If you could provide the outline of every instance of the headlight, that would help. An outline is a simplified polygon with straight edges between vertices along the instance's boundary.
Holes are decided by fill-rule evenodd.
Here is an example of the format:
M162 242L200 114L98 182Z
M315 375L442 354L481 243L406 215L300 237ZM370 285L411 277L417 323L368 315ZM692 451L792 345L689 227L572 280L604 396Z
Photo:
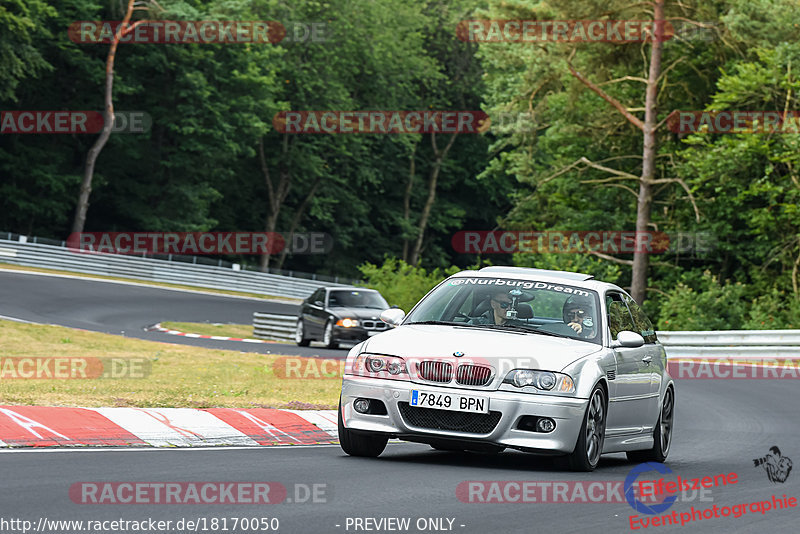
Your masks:
M348 318L344 318L337 321L336 324L337 326L341 326L346 328L355 327L359 326L359 323L357 319Z
M378 374L385 373L393 377L404 374L407 375L407 370L405 362L402 358L398 357L377 355L362 355L357 357L353 374Z
M571 377L565 374L552 372L526 369L519 369L510 371L504 380L504 383L508 383L520 388L527 386L531 386L537 389L547 391L552 391L564 393L573 393L575 390L574 383Z

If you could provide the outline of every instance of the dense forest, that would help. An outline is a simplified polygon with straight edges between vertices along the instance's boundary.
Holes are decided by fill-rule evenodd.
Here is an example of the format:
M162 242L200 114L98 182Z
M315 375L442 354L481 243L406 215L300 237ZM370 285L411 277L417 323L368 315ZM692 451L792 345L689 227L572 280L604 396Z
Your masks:
M360 278L414 297L449 270L488 263L583 271L630 288L663 329L798 328L800 324L800 136L787 117L797 116L800 88L800 7L796 0L656 0L639 4L625 1L331 0L140 0L131 21L277 21L283 31L268 43L119 43L114 60L113 109L146 113L152 122L144 133L112 133L96 160L85 231L231 231L326 232L334 242L329 254L225 258L243 263ZM120 21L127 14L128 0L0 0L0 109L5 113L32 110L103 110L109 42L80 40L70 28L80 21ZM98 134L16 134L4 127L0 140L0 231L65 240L71 232L88 153ZM651 231L687 238L689 243L657 254L555 253L474 254L455 250L451 237L463 230L562 231ZM478 110L496 119L479 133L289 133L273 120L281 111ZM630 39L545 38L521 40L502 28L467 21L654 21L665 21ZM777 111L787 128L684 131L674 127L675 112Z

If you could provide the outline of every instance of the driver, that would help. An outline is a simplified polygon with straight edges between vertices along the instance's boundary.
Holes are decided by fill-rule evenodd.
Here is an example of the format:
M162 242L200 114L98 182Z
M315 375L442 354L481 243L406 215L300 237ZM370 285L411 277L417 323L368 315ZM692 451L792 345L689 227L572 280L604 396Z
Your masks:
M570 296L564 304L562 311L562 315L564 322L578 334L582 338L591 338L595 336L596 330L596 325L594 320L592 311L594 307L591 300L587 297L575 296Z
M490 309L485 312L471 321L472 324L495 324L500 325L509 323L513 320L507 319L507 311L512 304L512 297L505 291L496 291L491 294L490 299Z

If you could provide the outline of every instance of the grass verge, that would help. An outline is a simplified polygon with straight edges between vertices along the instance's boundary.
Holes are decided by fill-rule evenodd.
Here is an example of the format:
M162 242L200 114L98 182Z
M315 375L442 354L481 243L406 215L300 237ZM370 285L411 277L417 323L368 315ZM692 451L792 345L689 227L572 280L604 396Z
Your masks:
M96 407L101 406L172 407L206 408L211 407L261 407L307 409L336 409L341 383L340 378L314 379L289 379L278 376L275 371L291 356L236 352L168 344L54 326L26 324L0 320L0 403L7 404ZM20 367L20 358L119 358L122 364L125 360L146 361L150 371L145 378L95 378L73 379L38 378L13 378L22 369L28 370L32 367ZM307 362L314 359L298 358Z

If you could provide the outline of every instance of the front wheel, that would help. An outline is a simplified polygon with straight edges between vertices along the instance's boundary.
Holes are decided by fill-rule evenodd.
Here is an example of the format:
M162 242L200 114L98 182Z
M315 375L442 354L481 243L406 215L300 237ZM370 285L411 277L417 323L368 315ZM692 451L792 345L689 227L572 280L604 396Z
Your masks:
M660 415L653 434L654 440L654 444L651 449L639 451L630 451L626 453L628 460L638 462L657 462L661 463L665 461L670 450L674 416L674 392L672 388L668 387L665 394Z
M309 346L310 341L305 335L305 331L304 324L302 319L298 319L296 327L295 337L295 341L298 346Z
M570 468L576 471L592 471L597 467L603 448L606 424L606 409L605 394L603 388L598 385L593 389L574 451L568 457Z
M326 323L323 335L323 343L325 347L329 349L334 349L338 348L338 342L334 340L333 331L333 320L330 320Z
M340 398L338 414L338 434L340 445L343 451L350 456L369 457L378 457L384 450L388 441L387 437L380 435L359 434L345 428L343 422L341 400Z

